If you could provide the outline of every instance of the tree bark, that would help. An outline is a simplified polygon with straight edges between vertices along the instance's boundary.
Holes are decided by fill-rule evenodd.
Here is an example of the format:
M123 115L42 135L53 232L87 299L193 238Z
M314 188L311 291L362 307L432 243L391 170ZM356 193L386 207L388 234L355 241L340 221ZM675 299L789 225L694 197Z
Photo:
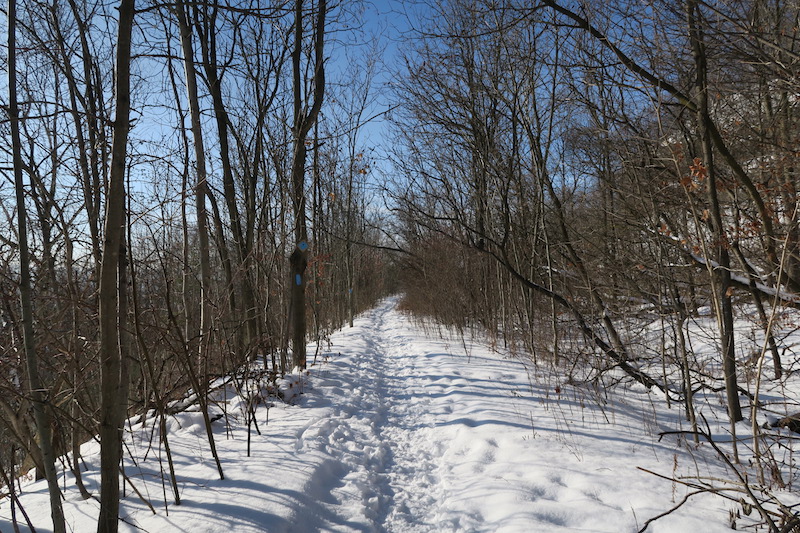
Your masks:
M108 191L107 196L103 247L100 270L99 306L101 383L100 438L101 444L101 472L100 515L98 521L98 533L116 533L118 529L119 505L119 471L121 455L122 427L125 412L119 398L119 390L122 384L122 354L120 350L120 330L125 328L126 317L119 312L119 278L120 253L124 243L126 198L125 177L128 136L129 132L131 40L135 6L135 0L120 0L116 58L116 104Z
M295 41L292 54L294 103L293 154L291 173L291 192L294 215L294 228L295 248L290 256L290 301L292 332L293 367L306 369L306 333L307 329L306 308L306 268L308 264L309 249L306 216L305 167L307 155L307 135L317 118L323 101L325 84L324 59L323 51L327 5L327 0L320 0L317 7L318 11L316 20L314 49L315 59L313 82L313 99L310 106L305 106L302 93L301 60L303 45L303 0L297 0L295 7Z

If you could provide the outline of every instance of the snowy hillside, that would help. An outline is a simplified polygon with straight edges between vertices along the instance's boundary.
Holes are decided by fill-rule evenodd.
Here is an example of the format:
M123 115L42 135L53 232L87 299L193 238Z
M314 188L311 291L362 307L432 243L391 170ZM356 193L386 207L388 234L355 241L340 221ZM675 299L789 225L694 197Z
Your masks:
M647 520L676 506L688 489L645 471L671 476L731 478L708 445L695 449L673 435L659 440L659 431L680 428L680 408L667 409L638 385L614 397L567 385L559 376L540 373L479 343L468 343L419 326L396 309L397 301L390 298L332 337L305 378L295 377L294 389L303 389L291 405L274 398L257 406L256 419L261 435L252 426L250 458L247 454L247 428L243 402L232 388L219 392L215 412L226 415L214 422L216 440L226 479L220 480L208 447L200 413L184 412L171 417L169 425L182 505L174 505L154 419L128 425L125 471L141 497L126 482L121 531L251 532L314 531L441 532L450 531L561 532L571 531L628 532L641 530ZM647 528L654 532L729 531L729 511L738 504L704 493ZM70 531L93 532L99 506L94 499L82 501L67 474L65 510ZM49 531L50 523L45 483L22 485L21 504L38 531ZM84 445L86 482L96 496L99 477L98 444ZM13 531L10 501L6 497L0 506L0 532ZM27 531L22 513L16 512L21 531Z

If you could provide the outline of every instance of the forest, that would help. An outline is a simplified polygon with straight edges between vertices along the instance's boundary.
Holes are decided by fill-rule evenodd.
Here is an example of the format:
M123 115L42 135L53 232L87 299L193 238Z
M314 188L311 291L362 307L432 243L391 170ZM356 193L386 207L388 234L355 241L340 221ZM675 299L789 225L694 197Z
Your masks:
M688 446L712 446L728 468L737 496L770 532L800 531L792 488L797 478L794 430L800 429L797 332L800 327L800 203L800 3L796 0L423 0L382 2L327 0L9 0L2 18L7 41L0 49L2 109L0 208L0 471L3 497L14 498L14 479L31 471L48 483L53 532L66 532L57 466L66 464L83 498L99 497L98 533L118 532L126 420L154 413L176 503L180 501L169 445L169 418L192 403L203 416L207 444L222 480L225 466L217 456L211 417L213 383L244 368L259 375L273 395L284 376L314 367L331 334L392 293L405 314L455 330L463 339L488 337L493 345L563 377L564 383L613 394L621 386L643 386L657 403L679 410L690 429L680 431ZM101 484L97 495L83 487L80 446L89 439L99 440ZM712 403L723 406L725 433L718 444L706 418Z

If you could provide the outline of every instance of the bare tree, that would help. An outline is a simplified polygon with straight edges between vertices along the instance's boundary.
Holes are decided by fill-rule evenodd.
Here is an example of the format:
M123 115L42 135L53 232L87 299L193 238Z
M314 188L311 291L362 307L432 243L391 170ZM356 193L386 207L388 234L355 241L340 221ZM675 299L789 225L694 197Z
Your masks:
M29 247L27 228L27 209L25 201L19 121L20 117L17 97L16 32L16 0L8 0L8 112L10 120L14 178L16 198L20 280L19 285L20 303L22 316L24 356L26 363L29 393L34 413L45 478L47 479L53 528L56 533L62 533L66 530L55 465L55 456L52 444L51 417L48 411L48 396L39 374L39 364L34 337L34 321Z
M130 76L132 31L134 20L135 0L121 0L117 33L115 113L108 195L104 225L99 294L101 393L100 439L101 443L101 507L98 522L98 533L115 533L118 529L119 507L119 474L122 446L122 429L127 406L127 383L122 383L124 362L120 348L120 331L126 328L127 314L120 313L119 302L120 291L126 291L119 278L120 269L125 260L126 196L125 178L128 136L130 128Z
M190 116L196 167L195 200L200 261L201 308L199 341L198 366L205 382L211 339L211 288L212 284L210 251L208 233L208 220L206 202L209 193L202 128L200 114L198 90L195 70L191 28L186 19L186 7L179 0L175 11L178 21L182 48L184 56L185 77ZM225 479L217 452L205 397L207 387L195 380L195 386L200 400L210 447L215 460L220 479ZM186 365L191 365L190 360Z
M290 264L290 310L292 329L292 341L293 367L306 369L306 335L307 329L306 306L306 271L308 264L309 250L307 220L307 206L305 169L307 157L307 137L316 121L322 106L325 88L324 47L326 31L327 0L319 0L312 27L313 43L312 47L314 58L310 68L313 72L310 91L301 70L306 28L304 22L304 10L302 0L296 0L295 6L294 39L292 57L293 89L293 146L291 172L291 194L293 207L295 248L289 258Z

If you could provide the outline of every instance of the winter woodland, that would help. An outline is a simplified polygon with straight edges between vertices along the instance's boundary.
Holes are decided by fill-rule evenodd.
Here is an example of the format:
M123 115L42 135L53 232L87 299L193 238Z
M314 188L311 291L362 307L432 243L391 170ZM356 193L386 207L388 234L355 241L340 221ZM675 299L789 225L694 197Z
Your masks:
M291 0L10 0L2 11L0 152L0 531L153 532L729 531L800 532L800 475L793 447L800 437L800 14L798 0Z

